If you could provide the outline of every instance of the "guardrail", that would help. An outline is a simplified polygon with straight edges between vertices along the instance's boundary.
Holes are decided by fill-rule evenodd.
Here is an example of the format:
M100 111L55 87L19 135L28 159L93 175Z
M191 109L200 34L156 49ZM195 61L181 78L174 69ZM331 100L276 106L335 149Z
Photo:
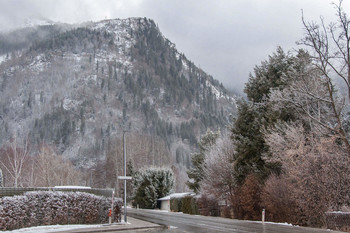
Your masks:
M7 196L23 195L25 193L31 191L52 191L73 192L82 192L94 194L99 196L112 197L112 195L113 189L106 189L86 188L79 188L59 187L28 187L22 188L5 187L1 187L0 190L0 198Z

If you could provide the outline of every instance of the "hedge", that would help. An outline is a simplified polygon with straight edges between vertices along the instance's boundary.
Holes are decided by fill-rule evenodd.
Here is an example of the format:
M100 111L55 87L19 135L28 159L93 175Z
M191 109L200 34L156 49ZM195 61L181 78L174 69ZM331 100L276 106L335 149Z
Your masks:
M197 200L195 197L191 196L186 196L182 198L182 212L185 213L190 214L194 214L198 215L199 214Z
M39 191L27 192L22 196L4 197L0 199L0 230L10 230L27 227L44 225L69 224L91 224L104 223L108 222L108 210L111 206L111 198L102 197L91 194L78 192L61 192ZM120 221L121 217L121 211L122 201L115 198L114 205L114 221Z
M182 198L171 198L170 201L170 210L174 212L182 212Z

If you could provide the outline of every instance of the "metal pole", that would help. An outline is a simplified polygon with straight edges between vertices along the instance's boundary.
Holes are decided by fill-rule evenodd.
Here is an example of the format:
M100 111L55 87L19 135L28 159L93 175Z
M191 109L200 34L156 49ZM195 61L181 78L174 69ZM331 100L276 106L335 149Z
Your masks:
M126 179L124 179L124 222L127 223L127 212L126 195ZM124 162L124 175L126 178L126 154L125 139L125 135L126 131L123 131L123 146Z
M110 219L111 219L110 225L113 219L114 221L114 198L115 192L113 189L112 194L112 200L111 209L112 213L111 211L112 214Z
M262 222L264 225L265 221L265 209L263 209L262 212Z

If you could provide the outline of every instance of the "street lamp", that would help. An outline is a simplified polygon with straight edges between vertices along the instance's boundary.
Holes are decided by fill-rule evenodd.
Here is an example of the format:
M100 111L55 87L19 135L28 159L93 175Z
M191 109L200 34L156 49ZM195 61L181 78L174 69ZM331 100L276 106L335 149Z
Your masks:
M125 133L128 131L123 131L123 147L124 163L124 222L127 223L127 211L126 194L126 155L125 138Z
M126 156L125 133L129 131L123 131L123 146L124 164L124 176L119 176L118 179L124 180L124 222L127 223L127 209L126 194L127 190L126 189L126 182L127 180L131 180L131 178L130 176L126 176Z
M92 189L92 174L94 170L95 172L95 169L90 169L90 186Z

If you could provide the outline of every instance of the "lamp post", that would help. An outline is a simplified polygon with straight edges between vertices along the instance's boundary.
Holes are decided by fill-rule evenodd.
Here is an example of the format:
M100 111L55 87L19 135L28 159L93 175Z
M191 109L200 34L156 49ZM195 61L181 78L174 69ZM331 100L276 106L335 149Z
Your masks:
M124 222L127 223L127 212L126 195L126 179L124 179ZM125 133L128 131L123 131L123 146L124 168L124 177L126 177L126 155L125 138Z
M95 169L90 169L90 186L92 189L92 174L94 170L95 172Z
M124 222L127 223L127 208L126 193L127 191L126 186L126 182L127 180L131 180L133 178L130 176L126 176L126 156L125 133L129 131L123 131L123 146L124 164L124 176L118 176L118 179L124 180Z

